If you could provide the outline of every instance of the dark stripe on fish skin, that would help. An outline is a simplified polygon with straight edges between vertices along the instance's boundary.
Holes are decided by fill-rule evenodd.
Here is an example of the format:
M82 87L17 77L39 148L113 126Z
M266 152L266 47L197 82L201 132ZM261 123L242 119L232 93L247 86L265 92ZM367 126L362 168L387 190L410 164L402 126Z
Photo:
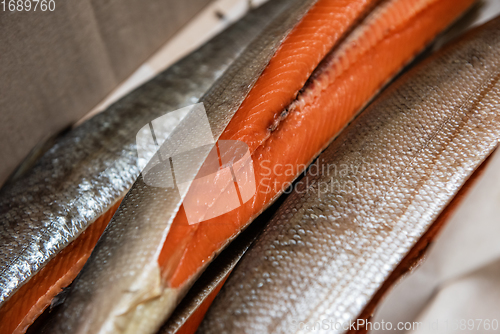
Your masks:
M209 310L198 332L219 334L236 332L291 333L299 331L298 323L320 323L324 319L337 323L355 320L374 294L442 211L474 171L498 145L500 138L500 84L500 18L477 30L405 74L352 123L320 157L323 165L340 165L365 166L363 174L342 176L334 175L309 176L304 179L316 185L304 194L292 193L271 222L239 263ZM333 181L348 182L357 176L359 180L348 190L334 188L317 195L318 184L333 185ZM342 332L330 328L329 333Z
M135 138L138 130L150 121L170 111L195 103L254 38L261 32L271 19L285 7L287 0L274 0L260 8L254 10L207 43L150 81L129 94L102 112L58 140L54 146L44 154L31 171L0 190L0 268L0 305L11 296L61 250L80 235L88 226L123 197L139 174L135 144ZM95 205L89 205L88 199L95 200Z

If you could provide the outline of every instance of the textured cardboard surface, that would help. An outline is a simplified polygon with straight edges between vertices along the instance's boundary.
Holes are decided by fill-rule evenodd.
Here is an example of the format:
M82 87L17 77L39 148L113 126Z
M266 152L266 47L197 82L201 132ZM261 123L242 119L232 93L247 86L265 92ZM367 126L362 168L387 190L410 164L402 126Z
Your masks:
M6 12L0 11L0 182L1 185L35 145L75 122L90 110L163 44L184 24L207 4L209 0L56 0L55 11Z

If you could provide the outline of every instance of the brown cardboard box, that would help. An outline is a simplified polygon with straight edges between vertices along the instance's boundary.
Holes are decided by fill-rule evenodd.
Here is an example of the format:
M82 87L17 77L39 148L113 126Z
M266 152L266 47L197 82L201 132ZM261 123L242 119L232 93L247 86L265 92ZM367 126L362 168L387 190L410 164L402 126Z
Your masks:
M0 8L0 185L3 183L34 146L72 124L89 111L114 88L129 75L184 24L207 4L210 0L55 0L55 10L42 12L39 7L37 11L9 12Z

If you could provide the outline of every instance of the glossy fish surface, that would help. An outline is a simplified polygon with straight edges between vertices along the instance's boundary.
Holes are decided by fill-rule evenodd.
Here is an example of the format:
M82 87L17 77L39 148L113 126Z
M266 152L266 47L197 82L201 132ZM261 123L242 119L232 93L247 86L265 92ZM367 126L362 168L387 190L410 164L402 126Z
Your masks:
M215 300L200 328L198 333L292 333L315 332L341 333L346 331L385 280L446 206L472 174L498 145L500 138L500 18L475 30L404 75L387 90L336 139L311 167L306 177L300 180L264 231L239 263Z
M62 137L37 163L34 168L19 179L2 188L0 192L0 277L0 332L24 331L26 327L49 303L62 286L57 286L58 274L68 276L64 268L75 266L66 285L73 279L88 255L83 255L77 262L71 253L57 267L43 273L35 288L31 287L24 288L22 302L15 302L10 298L52 260L58 260L57 256L95 222L109 215L95 234L95 241L86 248L89 253L125 193L129 190L139 173L136 145L136 134L143 125L166 113L195 103L269 22L275 16L289 4L283 0L274 0L260 8L252 11L241 20L155 78L116 103L106 110ZM55 281L50 283L43 292L41 286L53 277ZM47 295L42 305L35 305L43 294ZM21 314L27 314L25 320L17 321ZM49 291L54 285L58 287L53 291ZM83 249L72 249L77 253Z

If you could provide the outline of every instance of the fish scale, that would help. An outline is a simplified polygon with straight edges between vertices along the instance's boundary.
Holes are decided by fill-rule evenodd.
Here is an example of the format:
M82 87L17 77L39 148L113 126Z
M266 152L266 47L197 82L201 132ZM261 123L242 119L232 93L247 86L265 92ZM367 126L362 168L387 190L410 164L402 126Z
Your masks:
M403 76L340 135L319 158L320 173L303 178L238 265L214 302L200 328L198 333L294 333L317 332L340 333L345 330L340 326L355 320L377 290L476 169L498 145L500 138L500 18L473 32ZM348 166L345 173L339 175L340 166ZM317 327L307 329L300 324Z

